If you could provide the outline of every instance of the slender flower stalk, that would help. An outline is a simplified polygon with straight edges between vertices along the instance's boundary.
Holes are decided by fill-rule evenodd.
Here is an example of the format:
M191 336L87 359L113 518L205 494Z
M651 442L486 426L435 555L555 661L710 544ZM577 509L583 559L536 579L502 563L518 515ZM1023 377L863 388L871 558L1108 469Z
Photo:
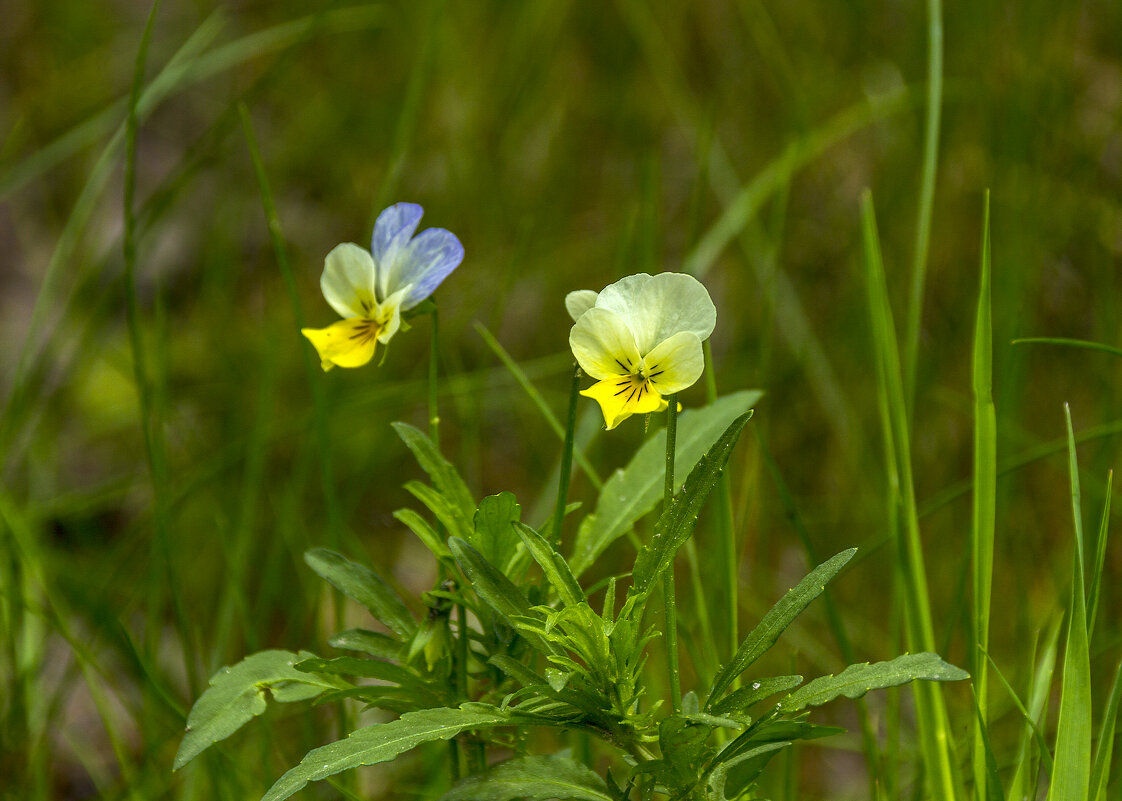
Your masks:
M681 710L682 698L678 654L676 608L676 586L673 562L663 575L663 588L666 628L666 638L671 695L675 713ZM664 496L663 513L669 508L674 496L677 416L677 406L676 395L670 395L667 400L666 456L664 486Z
M572 469L577 404L580 387L581 370L579 365L574 365L569 401L567 424L561 460L558 488L558 492L551 536L556 547L560 545L564 518Z

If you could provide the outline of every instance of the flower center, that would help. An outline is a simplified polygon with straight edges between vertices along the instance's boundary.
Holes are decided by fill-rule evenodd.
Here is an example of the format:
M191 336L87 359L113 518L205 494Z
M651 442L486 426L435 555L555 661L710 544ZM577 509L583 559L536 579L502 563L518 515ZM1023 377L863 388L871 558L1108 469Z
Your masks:
M638 366L633 365L631 359L627 358L626 364L618 359L614 360L624 372L615 383L619 390L613 394L617 397L628 393L624 401L628 403L641 400L645 393L651 393L657 397L660 393L656 387L657 377L666 371L659 369L658 365L646 365L645 360L640 358Z
M362 319L353 326L353 333L347 338L354 341L359 345L363 345L376 338L381 331L382 326L379 322L371 319Z

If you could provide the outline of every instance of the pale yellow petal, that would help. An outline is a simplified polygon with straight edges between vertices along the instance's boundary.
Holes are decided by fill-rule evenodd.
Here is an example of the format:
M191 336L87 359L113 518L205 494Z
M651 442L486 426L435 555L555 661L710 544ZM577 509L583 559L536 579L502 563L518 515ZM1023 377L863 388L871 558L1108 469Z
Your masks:
M700 377L704 369L704 359L702 342L695 334L688 332L680 332L659 343L644 359L645 374L660 394L667 395L678 392L694 384Z
M321 366L326 371L335 366L354 368L365 365L373 358L380 330L378 325L373 321L361 318L349 318L322 329L303 328L301 332L315 347L321 359Z
M321 290L328 303L344 318L370 317L376 303L375 292L375 270L373 260L369 252L350 242L335 247L326 257L324 270L321 276Z
M606 429L611 430L631 415L651 413L666 408L667 403L653 387L650 383L631 377L621 377L600 381L579 394L597 400L604 416Z
M570 316L575 322L587 311L595 305L599 293L592 290L578 290L569 293L566 297L565 302L566 308Z
M704 285L690 275L679 273L661 273L653 276L642 273L623 278L601 291L596 300L596 307L614 311L624 319L633 333L640 352L645 354L661 342L675 334L684 331L692 333L702 340L709 337L715 326L716 310Z
M583 314L572 327L569 339L571 348L582 370L591 377L602 380L637 372L640 356L632 334L623 319L613 312L593 307Z

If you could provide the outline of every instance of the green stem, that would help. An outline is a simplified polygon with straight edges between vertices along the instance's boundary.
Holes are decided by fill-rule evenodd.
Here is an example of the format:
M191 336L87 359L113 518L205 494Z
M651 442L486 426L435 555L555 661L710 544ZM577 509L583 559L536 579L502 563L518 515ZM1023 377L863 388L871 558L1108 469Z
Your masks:
M439 432L438 383L439 342L438 333L438 312L435 306L435 299L430 297L434 305L430 314L432 326L431 331L430 357L428 381L428 397L429 431L431 442L439 449Z
M579 365L574 365L569 398L568 416L560 468L558 492L551 536L555 547L560 547L561 537L569 486L571 478L577 405L579 395L580 379L582 374Z
M725 566L721 576L724 586L724 615L727 628L725 636L729 659L739 647L738 622L739 555L733 527L733 504L731 480L727 471L723 471L718 481L719 496L716 511L716 525L718 537L718 552L722 557ZM712 404L718 398L710 340L706 340L703 345L706 368L706 381L707 403Z
M675 580L673 562L663 576L663 588L665 615L667 655L672 702L676 713L681 709L681 689L678 657ZM667 397L666 460L664 488L664 511L669 508L674 496L675 479L674 477L675 463L677 417L677 395L673 394Z

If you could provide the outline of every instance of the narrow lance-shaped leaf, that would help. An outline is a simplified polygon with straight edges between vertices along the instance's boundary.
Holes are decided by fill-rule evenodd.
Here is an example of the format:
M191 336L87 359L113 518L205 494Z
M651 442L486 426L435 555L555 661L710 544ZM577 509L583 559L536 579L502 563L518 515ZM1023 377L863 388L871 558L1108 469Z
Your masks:
M708 697L707 708L712 709L716 701L729 685L776 642L779 636L808 605L823 592L826 585L856 553L856 549L849 549L836 555L814 569L767 612L762 620L745 639L730 662L716 676Z
M525 524L514 522L514 529L542 570L546 578L556 591L565 605L579 604L585 600L583 591L565 561L542 536Z
M332 677L298 670L296 664L316 656L309 652L294 653L280 650L270 650L254 654L233 666L223 667L212 676L207 689L193 706L187 720L186 732L174 761L173 769L179 769L209 746L229 736L251 719L265 711L267 691L272 691L275 699L283 702L309 699L325 691L349 687L347 682Z
M779 706L787 712L796 712L809 706L818 706L842 696L854 699L862 697L871 690L887 688L917 680L940 681L955 681L969 678L969 673L943 661L938 655L927 652L900 656L892 660L870 664L866 663L851 665L838 674L821 677L813 680L784 699Z
M546 801L557 798L573 801L616 801L602 778L586 766L572 759L555 755L519 757L496 765L483 773L465 778L456 784L440 801L509 801L516 798L528 801Z
M422 516L412 509L400 509L392 513L396 520L407 526L430 551L437 559L451 559L451 555L444 540Z
M678 550L691 534L701 507L716 483L742 430L751 416L751 411L736 418L692 470L679 496L675 497L656 523L653 539L638 552L633 573L633 584L629 594L628 603L634 606L649 594L658 578L670 567Z
M662 498L665 463L665 430L656 434L643 444L625 468L615 471L605 484L600 494L594 513L587 516L580 526L569 562L573 573L578 576L588 569L611 543L624 534L642 517L653 510ZM687 475L734 419L748 410L764 394L758 390L744 390L726 396L703 408L686 410L679 416L676 440L675 475Z
M375 618L384 623L399 636L408 637L415 631L417 624L404 602L389 585L372 570L328 549L316 548L305 553L305 561L315 572L349 597L366 607Z
M465 519L470 520L476 508L475 501L463 480L454 467L441 453L429 437L414 427L402 422L395 422L391 424L397 434L412 452L420 465L429 476L437 490L452 502Z
M420 481L408 481L403 484L403 488L424 504L447 530L451 534L469 540L472 536L471 518L463 513L459 506L447 498L443 493Z
M466 730L492 727L507 724L510 716L497 708L479 704L471 704L456 708L438 708L406 713L397 720L358 729L346 738L310 751L297 766L286 772L267 792L261 801L283 801L304 787L308 782L320 780L352 768L389 761L420 744L436 740L446 740Z

